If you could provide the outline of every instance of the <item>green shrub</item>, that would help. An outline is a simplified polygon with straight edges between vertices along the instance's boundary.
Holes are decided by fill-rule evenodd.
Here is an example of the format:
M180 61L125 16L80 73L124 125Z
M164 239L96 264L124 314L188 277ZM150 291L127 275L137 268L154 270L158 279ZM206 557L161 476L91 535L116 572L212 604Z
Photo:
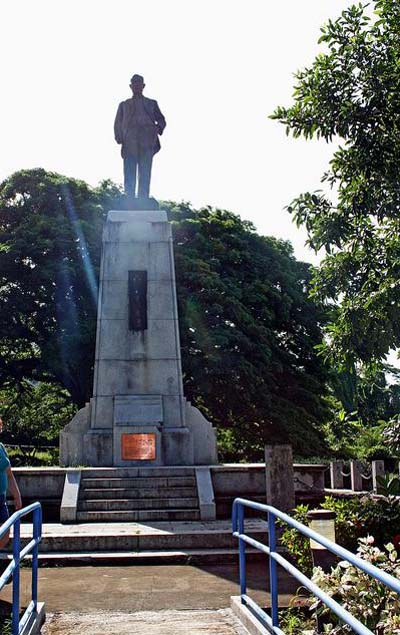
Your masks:
M313 631L314 619L308 616L309 611L303 607L291 606L280 611L279 620L279 628L287 635L303 635L309 630Z
M356 498L346 499L327 497L320 506L323 509L334 511L336 514L335 524L336 542L342 546L350 550L355 550L357 546L357 541L360 536L363 529L362 521L360 519L360 499Z
M42 449L31 446L27 447L27 446L9 448L6 445L10 460L13 467L38 467L59 466L59 449L58 447Z
M336 542L349 550L356 550L359 537L374 536L376 545L382 548L387 542L392 542L397 546L400 540L400 500L392 496L377 498L371 495L367 495L360 498L354 497L350 499L336 499L328 496L320 506L325 509L330 509L336 512Z
M390 473L383 476L377 476L378 488L378 493L388 497L400 495L400 480L397 474Z
M295 529L290 527L282 521L278 521L278 526L283 528L280 540L281 545L285 547L289 552L297 567L307 576L311 576L313 568L312 556L310 546L310 540L305 536ZM291 512L291 517L303 524L308 526L309 522L307 518L307 513L309 510L309 505L299 505Z
M400 499L390 496L377 498L370 495L361 497L353 497L349 499L326 497L320 508L334 511L336 515L335 525L336 529L336 543L351 551L356 551L359 539L369 536L373 536L378 547L383 548L386 543L393 543L395 547L400 549ZM296 530L289 527L284 523L279 523L282 528L281 543L288 550L299 569L308 576L312 574L312 558L309 539ZM310 525L307 516L309 505L298 505L291 514L293 518L305 525Z
M374 633L378 635L397 635L400 631L400 598L398 594L380 583L370 576L346 561L342 561L328 573L323 572L321 568L316 568L313 575L313 582L317 585ZM390 543L386 546L385 552L375 546L373 537L360 539L357 553L360 558L378 567L394 577L400 577L400 565L394 545ZM311 609L323 624L324 632L333 635L347 635L353 631L347 626L340 623L337 617L317 598ZM315 630L311 633L319 634L320 630Z

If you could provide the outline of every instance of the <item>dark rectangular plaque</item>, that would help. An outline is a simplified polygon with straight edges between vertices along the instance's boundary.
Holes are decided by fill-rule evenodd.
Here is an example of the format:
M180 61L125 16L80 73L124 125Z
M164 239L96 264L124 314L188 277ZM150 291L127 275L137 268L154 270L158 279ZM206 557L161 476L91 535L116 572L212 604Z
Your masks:
M156 433L125 433L121 435L121 454L122 460L155 460L156 456Z
M116 395L114 399L114 425L146 425L163 422L163 407L161 395Z
M128 286L129 308L129 330L134 331L143 331L147 329L147 271L128 271Z

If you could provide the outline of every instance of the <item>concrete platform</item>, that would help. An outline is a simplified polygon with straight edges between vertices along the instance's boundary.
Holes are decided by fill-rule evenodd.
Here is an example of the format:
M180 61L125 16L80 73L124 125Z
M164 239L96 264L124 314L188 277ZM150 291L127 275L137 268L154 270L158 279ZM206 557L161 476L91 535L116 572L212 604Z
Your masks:
M206 610L178 611L174 610L143 612L133 614L109 613L97 613L88 615L66 614L57 614L49 617L47 623L42 631L43 635L102 635L106 632L115 635L205 635L248 635L248 631L244 629L235 615L230 609L222 609L218 610Z
M43 525L43 536L39 551L41 559L78 560L131 559L136 562L172 561L185 561L194 557L199 562L203 556L207 560L222 562L224 558L236 561L237 553L237 540L232 537L231 521L221 520L219 521L199 521L136 523L84 523L71 525L56 523L47 523ZM268 539L267 523L260 519L249 518L245 523L246 532L265 543ZM32 524L21 524L21 537L26 541L32 534Z
M231 608L233 612L240 621L240 622L246 630L249 635L270 635L272 631L262 624L257 617L246 605L242 604L240 596L233 596L231 599Z

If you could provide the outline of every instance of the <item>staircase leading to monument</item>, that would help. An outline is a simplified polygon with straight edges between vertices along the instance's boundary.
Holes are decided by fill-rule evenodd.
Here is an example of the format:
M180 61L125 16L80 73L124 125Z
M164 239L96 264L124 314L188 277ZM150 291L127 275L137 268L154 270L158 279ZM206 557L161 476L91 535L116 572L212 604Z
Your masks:
M77 510L77 522L130 522L153 521L186 521L200 520L200 514L195 472L193 468L168 468L168 475L163 474L162 468L109 468L92 470L83 471L80 487Z

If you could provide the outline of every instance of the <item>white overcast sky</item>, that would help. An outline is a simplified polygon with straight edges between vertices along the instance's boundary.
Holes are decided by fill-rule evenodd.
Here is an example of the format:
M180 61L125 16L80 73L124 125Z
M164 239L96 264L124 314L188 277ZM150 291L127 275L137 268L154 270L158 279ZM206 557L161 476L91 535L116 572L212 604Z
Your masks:
M291 240L298 258L314 261L313 254L304 247L305 234L293 225L284 207L301 191L318 188L320 177L327 165L333 149L322 141L307 142L286 137L284 126L267 118L277 105L291 103L294 71L311 63L319 49L317 42L321 25L354 2L345 0L117 0L2 0L0 49L2 95L0 125L1 158L0 180L22 168L41 167L85 180L94 185L106 178L122 182L122 162L113 137L113 122L118 102L130 96L129 79L134 72L144 75L146 84L145 94L157 100L167 120L161 151L154 159L152 193L156 198L191 201L195 206L207 204L229 209L254 222L259 232Z

